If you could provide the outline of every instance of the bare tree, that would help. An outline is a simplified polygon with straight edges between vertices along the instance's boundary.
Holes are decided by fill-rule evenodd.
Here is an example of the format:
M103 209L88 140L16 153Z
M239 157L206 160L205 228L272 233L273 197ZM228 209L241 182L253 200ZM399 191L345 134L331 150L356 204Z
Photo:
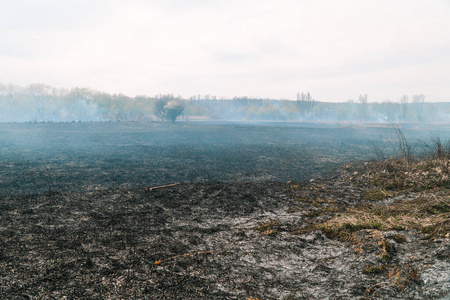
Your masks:
M400 98L401 120L403 122L405 122L407 118L408 109L408 105L409 99L407 95L403 95L401 99Z
M367 94L363 94L365 95L359 95L358 101L359 105L358 107L359 107L360 120L364 122L367 121L368 113L368 106L367 101L368 97Z
M44 120L47 118L46 111L46 105L49 100L51 92L52 92L52 87L48 85L37 83L39 84L31 84L26 88L28 92L33 98L35 102L38 115L39 120Z
M415 112L416 110L417 120L420 122L422 122L423 118L423 108L425 99L425 95L423 94L419 94L421 95L414 95L413 97L413 101Z
M385 121L391 123L395 121L395 103L390 100L385 100L385 101L381 103L382 110L385 117Z
M314 106L317 104L316 100L312 99L312 98L309 92L305 93L301 92L303 93L297 93L297 105L300 111L300 114L303 120L304 118L308 119L311 118Z

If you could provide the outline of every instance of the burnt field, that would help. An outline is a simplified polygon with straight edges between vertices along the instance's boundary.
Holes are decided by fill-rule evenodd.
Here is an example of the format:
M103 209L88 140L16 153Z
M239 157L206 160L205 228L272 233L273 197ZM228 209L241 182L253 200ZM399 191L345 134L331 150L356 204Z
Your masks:
M346 161L365 160L375 157L369 141L379 142L383 138L393 137L394 129L377 127L355 128L347 126L293 123L257 124L197 123L172 125L153 123L28 123L24 124L0 124L0 194L41 193L51 191L79 191L123 187L145 187L171 183L228 182L301 181L319 177L323 178L332 177L332 170ZM427 130L412 130L405 132L414 139L420 135L428 134Z
M198 123L173 125L153 123L40 123L36 124L0 124L0 299L364 299L445 299L450 291L450 279L447 272L450 267L449 244L444 232L425 240L417 228L396 229L376 227L344 228L355 244L334 237L319 225L347 212L362 207L397 205L398 201L423 201L423 191L388 191L370 186L365 179L373 172L363 163L354 163L374 158L373 143L396 141L395 129L380 127L356 127L333 124L258 124ZM443 200L425 213L447 220L448 190L439 189L433 197ZM441 135L443 130L405 128L404 133L412 141L428 138L431 131ZM154 189L149 188L174 183L180 184Z

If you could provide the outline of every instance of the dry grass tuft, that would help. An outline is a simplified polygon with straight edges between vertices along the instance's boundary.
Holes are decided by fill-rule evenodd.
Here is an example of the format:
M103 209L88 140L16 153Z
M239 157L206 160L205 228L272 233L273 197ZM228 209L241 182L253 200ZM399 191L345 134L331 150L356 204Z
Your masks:
M428 238L432 239L440 237L450 237L450 203L449 192L443 195L425 194L416 200L406 201L397 201L390 205L381 207L373 205L371 206L360 206L352 209L348 209L345 213L339 214L327 222L317 225L317 228L321 229L328 238L335 239L340 239L345 236L349 236L353 232L364 229L375 229L384 231L393 230L401 230L414 229L426 234Z
M363 199L368 200L382 200L393 196L392 193L390 193L382 189L370 189L363 192Z
M405 265L397 266L390 271L387 277L390 281L380 282L372 286L365 292L364 297L366 299L373 299L380 290L391 287L396 287L401 290L403 290L415 283L418 283L419 279L419 275L417 269L407 264Z
M430 143L417 142L414 146L409 143L398 126L394 126L397 134L397 141L390 144L392 149L387 156L386 145L380 145L372 143L373 148L378 161L367 163L365 172L361 172L354 179L362 181L368 184L377 186L381 188L394 191L398 190L403 191L408 190L417 192L436 188L450 188L450 141L444 142L437 136L432 135ZM422 145L422 152L415 151L418 144Z
M255 227L254 226L254 230L261 232L263 235L270 236L276 236L279 232L280 222L276 220L272 220L268 222L259 223L259 225Z
M400 159L387 159L382 161L370 162L366 164L367 171L355 179L379 187L381 192L383 189L393 191L411 191L418 192L438 188L446 188L450 187L450 159L427 159L410 162ZM380 193L378 193L379 198L384 196Z
M381 274L387 271L386 265L368 265L364 267L362 271L364 275L365 274L367 275L370 274Z
M393 247L379 231L375 229L367 229L358 231L352 234L350 239L350 243L354 251L359 254L370 253L378 256L382 259L387 261L391 259L391 255L394 251Z
M392 284L396 286L398 288L402 290L414 283L417 283L419 280L418 270L408 265L402 265L404 266L399 266L391 270L389 274L388 273L388 278L392 280Z

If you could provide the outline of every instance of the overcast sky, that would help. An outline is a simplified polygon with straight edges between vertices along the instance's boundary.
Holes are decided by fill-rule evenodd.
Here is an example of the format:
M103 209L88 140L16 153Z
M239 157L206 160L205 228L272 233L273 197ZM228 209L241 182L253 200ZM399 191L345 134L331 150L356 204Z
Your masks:
M163 94L170 93L187 97L198 94L222 97L243 96L282 99L294 99L297 92L308 91L318 101L347 101L367 92L369 101L399 100L402 95L426 94L426 101L450 101L450 0L309 0L141 0L47 0L0 0L0 82L27 85L31 83L44 83L63 88L86 87L110 93L122 93L130 96Z

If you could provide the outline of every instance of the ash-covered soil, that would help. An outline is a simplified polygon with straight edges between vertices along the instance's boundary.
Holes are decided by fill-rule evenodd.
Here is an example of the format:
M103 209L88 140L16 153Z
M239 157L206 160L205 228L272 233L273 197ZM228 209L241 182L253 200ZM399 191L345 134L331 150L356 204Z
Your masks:
M171 183L231 182L301 181L319 177L330 178L331 170L348 161L371 159L374 155L370 141L380 142L380 136L388 137L395 133L392 128L340 126L336 124L273 123L251 124L215 123L182 123L173 125L157 123L64 123L10 124L0 123L0 194L46 193L50 190L64 192L83 191L104 188L137 188ZM419 136L428 130L408 130L411 135Z
M416 299L448 299L450 295L450 245L448 239L425 239L423 234L408 228L397 231L360 230L355 232L351 241L329 239L320 229L308 230L311 226L363 202L364 184L354 182L342 173L329 180L294 183L259 182L183 184L155 189L111 189L95 191L0 196L0 298L5 299L297 299ZM418 197L420 193L410 193L390 201L405 201ZM381 255L388 243L389 261ZM382 270L369 270L369 266L385 266Z
M392 143L393 128L341 127L337 125L321 127L313 124L184 124L176 125L129 123L86 123L64 124L45 123L41 124L0 124L0 299L368 299L448 299L450 295L450 247L445 235L449 227L449 164L420 166L412 173L388 164L372 174L364 164L338 169L345 161L364 160L374 156L369 142L387 136L387 143ZM424 225L404 226L405 209L395 203L416 203L415 218ZM364 224L338 227L339 215L350 216L354 210ZM427 130L411 129L408 133L417 138ZM148 188L177 182L181 184L151 190ZM386 209L390 204L398 215L386 215ZM430 184L427 173L441 179ZM422 198L433 203L430 207L422 207ZM382 221L371 221L373 215ZM371 215L365 216L365 206Z

